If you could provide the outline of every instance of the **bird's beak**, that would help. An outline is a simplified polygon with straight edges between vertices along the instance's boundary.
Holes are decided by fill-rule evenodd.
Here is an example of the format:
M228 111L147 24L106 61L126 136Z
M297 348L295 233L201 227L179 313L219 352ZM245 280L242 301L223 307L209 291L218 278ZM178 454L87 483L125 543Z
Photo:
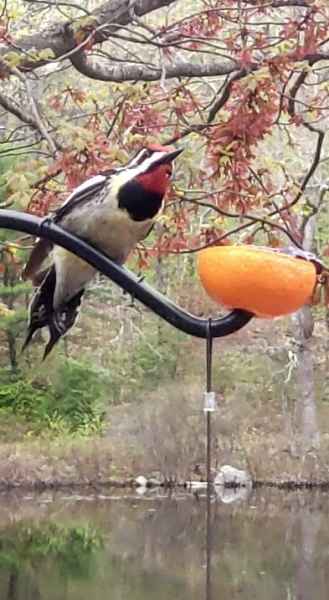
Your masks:
M157 164L166 164L171 162L178 156L183 152L184 148L180 148L166 153L164 156L159 159L158 158Z

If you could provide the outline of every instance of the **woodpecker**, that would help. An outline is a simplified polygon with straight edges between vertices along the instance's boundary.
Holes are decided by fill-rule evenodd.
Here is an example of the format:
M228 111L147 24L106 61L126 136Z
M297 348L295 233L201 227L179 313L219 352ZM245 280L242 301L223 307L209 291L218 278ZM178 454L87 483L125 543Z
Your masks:
M172 162L183 150L170 147L150 146L139 151L126 165L92 177L77 187L69 196L62 206L57 209L48 218L65 229L89 242L119 264L123 264L138 242L144 239L152 229L155 218L162 208L164 198L172 173ZM85 288L96 273L96 269L75 255L45 239L39 239L34 247L22 274L22 279L31 279L36 288L29 307L28 328L22 351L27 347L36 331L47 326L49 333L49 339L43 355L43 361L57 342L76 322ZM50 265L44 268L43 263L49 255L51 259Z

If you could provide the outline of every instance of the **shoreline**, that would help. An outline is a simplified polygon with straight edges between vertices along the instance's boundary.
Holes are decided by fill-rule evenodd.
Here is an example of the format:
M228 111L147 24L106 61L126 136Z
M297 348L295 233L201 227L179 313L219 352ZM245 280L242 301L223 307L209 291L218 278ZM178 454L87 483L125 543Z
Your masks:
M80 489L92 489L96 490L113 488L118 489L143 489L154 490L158 488L168 491L178 489L183 489L189 492L196 492L207 489L207 481L201 481L183 482L169 480L155 483L148 481L145 486L140 485L134 478L128 478L123 480L117 479L85 481L47 481L39 480L34 482L4 483L0 481L0 493L15 491L34 491L38 492L51 491L59 491L67 489L77 490ZM270 480L252 480L249 486L237 483L226 483L220 486L216 486L212 485L212 488L233 489L245 489L252 490L269 488L287 491L309 490L310 491L314 490L329 491L329 481L323 480L300 480L289 479L280 481Z

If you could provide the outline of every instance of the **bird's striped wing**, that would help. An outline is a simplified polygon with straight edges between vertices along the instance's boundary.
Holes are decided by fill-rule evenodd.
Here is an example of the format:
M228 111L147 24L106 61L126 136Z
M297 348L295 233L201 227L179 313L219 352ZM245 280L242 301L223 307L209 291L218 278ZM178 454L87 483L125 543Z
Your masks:
M56 223L60 223L63 218L78 206L90 200L102 190L106 182L113 171L109 171L104 175L98 175L89 179L77 187L69 196L62 206L59 207L49 218ZM50 253L53 247L53 243L46 239L38 239L31 253L22 273L22 279L31 279L35 286L41 284L39 273L45 275L41 269L42 264Z
M24 268L21 276L23 280L31 279L34 285L38 285L41 283L40 278L43 279L43 277L46 273L44 272L40 273L41 266L50 253L53 247L53 245L51 241L44 238L37 240L31 252L27 262Z
M89 179L77 187L69 196L62 206L55 211L52 217L55 223L60 223L61 219L72 211L77 206L89 201L103 189L108 178L112 172L110 172L106 175L98 175Z

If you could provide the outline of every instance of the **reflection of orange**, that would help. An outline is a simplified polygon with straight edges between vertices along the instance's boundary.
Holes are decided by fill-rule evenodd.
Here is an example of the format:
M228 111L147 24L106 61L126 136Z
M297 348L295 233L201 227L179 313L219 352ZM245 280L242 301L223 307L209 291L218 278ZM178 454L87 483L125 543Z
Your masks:
M245 309L259 316L270 317L291 313L310 301L316 282L316 270L314 265L310 262L266 249L253 246L223 246L221 247L211 247L199 252L197 265L200 278L206 291L213 299L227 307Z

